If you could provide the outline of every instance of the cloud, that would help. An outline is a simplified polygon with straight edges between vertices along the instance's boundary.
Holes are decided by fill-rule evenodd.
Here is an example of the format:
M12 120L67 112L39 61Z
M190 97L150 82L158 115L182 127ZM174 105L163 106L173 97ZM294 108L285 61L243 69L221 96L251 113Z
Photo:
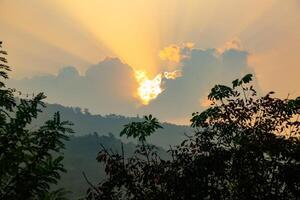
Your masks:
M183 118L188 119L193 112L202 110L206 107L202 104L201 100L205 98L211 88L217 83L224 84L231 84L231 81L242 76L246 73L252 72L248 65L248 52L240 49L229 48L225 50L221 54L218 52L218 48L208 49L202 49L192 48L185 52L186 58L181 61L181 72L182 76L172 80L165 80L164 85L164 92L158 96L158 98L152 101L148 106L144 108L146 112L151 112L158 115L164 119L169 119L173 121L177 121Z
M172 72L165 72L163 73L163 77L167 79L175 79L181 76L182 76L181 71L177 70L176 70Z
M188 43L184 43L180 46L176 44L172 44L166 47L159 52L159 57L163 60L169 61L177 63L179 63L183 60L182 59L186 58L186 53L192 49L194 47L194 43L190 42L186 42Z
M248 67L248 52L241 49L233 48L229 48L220 54L218 48L206 49L201 49L195 48L191 45L179 47L181 60L178 64L178 70L171 73L165 73L161 76L163 83L163 90L161 94L147 105L141 105L140 100L135 96L138 86L134 71L131 66L123 63L117 58L107 58L97 64L90 66L83 75L80 75L76 68L71 66L62 68L57 75L33 76L35 77L19 80L11 80L11 86L26 92L34 92L43 91L47 94L49 102L60 103L65 105L78 106L89 109L92 113L108 114L113 113L126 115L147 114L152 113L160 119L175 122L187 122L193 112L203 110L207 104L203 101L212 86L217 83L231 83L232 80L241 76L251 71Z
M230 41L225 43L222 47L218 48L217 49L218 53L221 54L228 50L242 50L242 46L241 42L239 38L235 38Z
M163 60L171 61L174 62L179 63L181 59L180 48L178 45L174 45L174 44L169 46L164 48L164 49L159 52L159 57Z
M252 53L249 65L255 69L256 74L260 77L260 85L264 91L275 90L281 93L281 97L286 97L288 93L299 94L300 80L298 76L300 69L299 51L300 47L300 23L299 0L284 1L276 0L263 1L259 0L238 0L222 1L218 0L204 1L196 0L186 1L178 0L156 1L136 1L130 4L126 1L67 1L18 1L2 0L0 10L1 39L6 43L10 65L14 67L13 76L18 77L32 76L32 75L57 72L60 67L73 64L81 72L85 71L89 65L108 55L118 56L123 61L130 64L134 69L146 71L150 78L164 70L173 71L182 62L165 61L161 63L158 53L166 44L177 44L182 41L190 40L205 48L218 47L230 39L237 37L243 41L243 45L239 46L239 40L234 39L220 48L221 53L230 49L241 50L240 47L248 49ZM172 60L178 61L178 48L171 58L176 57ZM180 52L180 60L182 60L182 52ZM183 46L177 45L181 50Z
M48 96L47 101L54 103L59 103L64 105L79 106L83 108L89 108L92 113L121 113L129 115L135 114L136 105L138 104L137 100L133 97L137 85L132 68L128 65L124 64L117 58L107 58L95 65L93 65L87 70L83 76L80 75L75 67L65 67L61 69L57 75L51 75L37 76L20 80L11 80L9 84L13 87L19 89L25 93L39 92L42 91Z

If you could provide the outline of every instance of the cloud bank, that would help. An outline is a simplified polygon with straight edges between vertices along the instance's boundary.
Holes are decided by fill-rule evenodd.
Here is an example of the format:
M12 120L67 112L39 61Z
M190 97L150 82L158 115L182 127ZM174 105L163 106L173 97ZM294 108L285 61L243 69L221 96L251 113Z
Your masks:
M131 67L122 63L118 58L108 58L94 65L90 66L83 76L80 76L76 68L71 66L62 68L57 75L53 75L33 76L34 77L18 80L11 80L9 84L14 87L25 93L32 93L43 92L48 96L47 101L54 103L59 103L65 105L78 106L84 108L89 108L94 113L122 113L131 115L135 113L135 108L138 103L137 99L133 98L133 92L137 86L137 83L134 77L134 73Z
M233 79L243 76L246 73L252 73L252 71L249 67L247 62L249 53L243 50L235 48L230 48L226 49L220 54L217 48L213 49L188 49L183 48L182 51L185 56L181 63L182 76L173 80L165 80L164 86L165 91L147 107L144 108L148 112L153 112L164 119L168 119L172 121L179 122L190 117L193 112L198 111L204 108L202 101L214 85L218 83L226 84L230 84Z
M229 83L234 79L252 71L248 66L248 52L236 47L240 45L235 44L233 48L226 48L220 53L219 48L205 49L198 49L191 46L176 46L176 53L179 57L176 73L180 72L181 76L174 79L163 79L163 92L154 100L147 105L142 105L136 95L138 84L135 78L135 73L131 66L123 63L117 58L107 58L96 64L89 67L83 75L80 75L77 69L71 66L62 68L57 75L34 76L31 78L10 81L10 86L14 87L26 93L37 92L42 91L46 93L49 102L58 103L65 105L78 106L83 108L87 108L93 113L105 114L114 113L133 116L137 114L144 114L151 113L162 120L183 123L190 117L191 113L203 109L205 105L201 103L203 99L207 94L212 86L217 83ZM170 51L167 46L163 51ZM171 48L175 47L174 44Z

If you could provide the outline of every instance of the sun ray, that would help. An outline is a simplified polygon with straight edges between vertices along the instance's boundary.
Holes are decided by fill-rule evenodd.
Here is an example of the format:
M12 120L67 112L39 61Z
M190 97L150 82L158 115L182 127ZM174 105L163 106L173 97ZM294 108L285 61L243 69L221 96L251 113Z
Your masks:
M178 63L172 66L159 56L161 50L171 44L180 45L187 41L192 41L200 48L218 48L237 37L246 49L251 49L266 51L266 44L275 49L277 42L275 35L279 33L278 38L289 38L289 29L294 29L295 35L298 29L291 25L299 23L294 21L299 15L299 3L295 1L269 0L261 1L257 0L251 1L230 0L226 1L212 0L147 0L143 1L95 0L86 1L76 0L28 1L27 2L3 0L0 9L1 13L0 24L6 24L28 34L47 45L48 44L65 52L86 62L91 63L99 62L104 56L113 56L118 57L125 63L129 65L137 72L143 71L144 75L143 81L139 80L140 86L136 90L144 87L143 91L148 91L148 103L162 92L161 83L164 78L171 78L173 74L164 72L178 70L180 66L180 56L174 57L173 61ZM276 27L270 37L268 29ZM56 68L47 70L55 73ZM296 41L288 46L296 45ZM298 63L295 56L293 62ZM266 30L266 24L270 25ZM173 55L178 55L176 51ZM76 60L76 64L81 65ZM162 55L166 57L171 55ZM132 93L137 91L128 91Z

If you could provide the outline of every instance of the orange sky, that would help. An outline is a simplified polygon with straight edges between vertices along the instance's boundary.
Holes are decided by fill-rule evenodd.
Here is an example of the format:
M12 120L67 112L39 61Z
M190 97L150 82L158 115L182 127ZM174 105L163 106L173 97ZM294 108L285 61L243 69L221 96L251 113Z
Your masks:
M201 48L224 48L227 42L237 38L242 43L241 47L250 53L249 65L255 70L260 85L263 90L275 90L284 96L288 93L299 95L300 91L300 80L298 76L300 72L300 5L298 0L178 0L128 0L92 0L88 1L74 0L26 0L0 0L0 39L5 42L5 46L9 53L9 61L14 68L13 77L17 78L28 77L38 74L50 73L55 74L64 65L74 65L83 73L89 65L98 62L107 56L116 56L136 70L143 70L152 78L166 70L177 70L176 60L170 61L162 60L159 55L160 51L171 44L180 45L186 42L191 42Z

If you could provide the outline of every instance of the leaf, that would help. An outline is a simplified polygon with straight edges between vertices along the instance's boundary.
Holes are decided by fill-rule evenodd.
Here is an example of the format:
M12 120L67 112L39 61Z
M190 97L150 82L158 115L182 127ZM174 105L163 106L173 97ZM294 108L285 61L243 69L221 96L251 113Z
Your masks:
M252 80L253 75L252 74L248 74L244 76L241 80L244 84L245 82L245 84L251 82L249 81L253 81Z
M240 85L239 83L239 79L235 79L237 80L232 81L233 87L234 88Z
M124 126L124 129L120 132L120 136L126 135L128 139L128 137L138 138L139 141L145 141L147 136L149 136L157 130L158 129L163 127L159 124L158 120L151 115L148 116L144 116L144 121L140 122L133 122L128 124Z
M211 100L222 100L222 99L230 97L233 93L232 87L231 89L230 87L223 85L216 85L213 89L212 87L210 94L208 95L208 99Z

